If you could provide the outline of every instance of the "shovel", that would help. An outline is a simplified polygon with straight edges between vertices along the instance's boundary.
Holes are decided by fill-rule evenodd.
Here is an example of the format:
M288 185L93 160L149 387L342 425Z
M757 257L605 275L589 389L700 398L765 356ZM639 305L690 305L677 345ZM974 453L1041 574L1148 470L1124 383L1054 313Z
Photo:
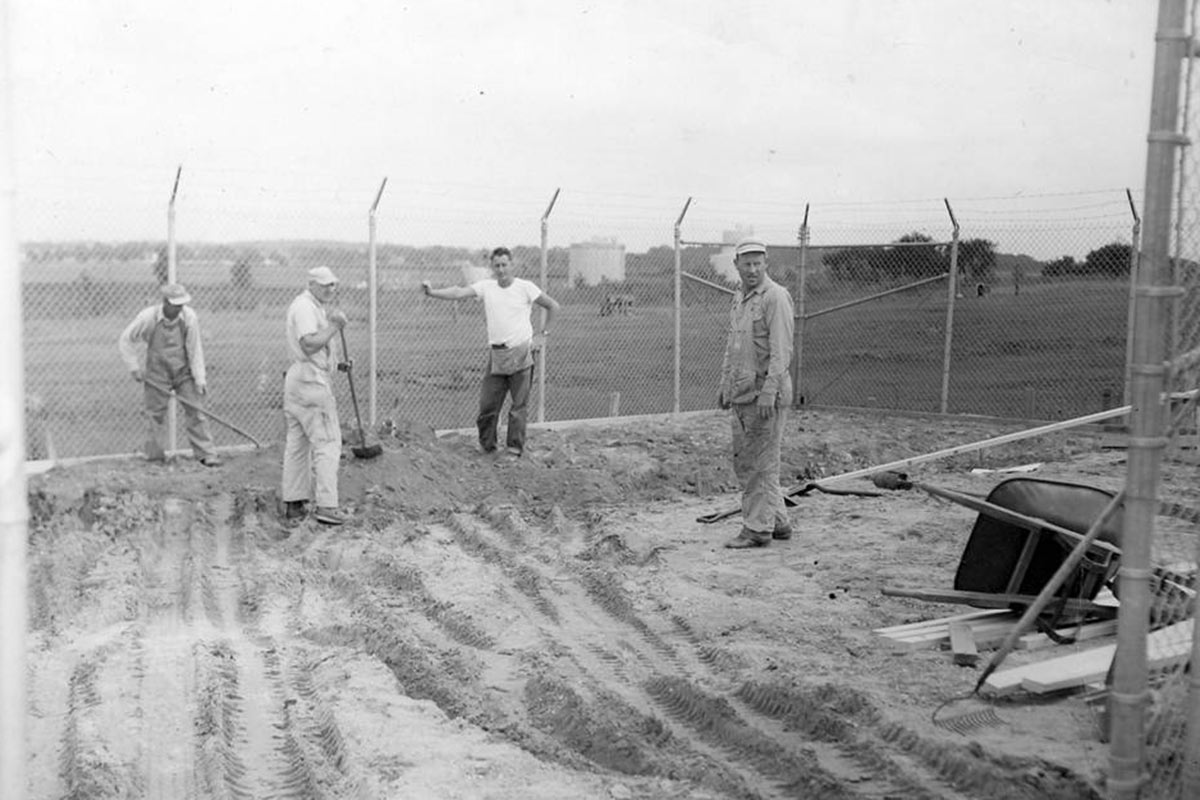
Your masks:
M357 401L351 365L345 339L344 330L340 330L342 349L346 364L345 370L348 377L352 402L354 408L360 440L360 444L351 448L353 455L360 459L372 459L382 454L384 448L379 444L367 445Z

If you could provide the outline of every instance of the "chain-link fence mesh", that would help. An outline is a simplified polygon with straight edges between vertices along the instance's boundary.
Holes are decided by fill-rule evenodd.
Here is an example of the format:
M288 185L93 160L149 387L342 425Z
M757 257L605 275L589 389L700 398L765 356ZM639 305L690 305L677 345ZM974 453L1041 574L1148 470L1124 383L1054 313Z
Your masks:
M986 415L1034 420L1064 419L1124 404L1131 261L1135 223L1126 197L1116 192L1102 200L1055 196L1037 204L1041 220L1026 208L1005 208L1005 203L971 204L956 244L949 216L912 213L884 224L810 223L800 245L772 244L769 255L773 277L793 291L800 320L798 395L807 404ZM696 244L690 275L730 287L735 279L731 244ZM723 296L718 287L693 279L691 295ZM957 269L953 293L948 281L952 258ZM720 328L725 319L718 313L712 323ZM700 313L685 303L688 318Z
M419 283L464 284L487 275L487 253L494 244L512 247L517 275L536 282L561 304L531 400L530 420L561 420L713 408L735 274L731 252L735 239L752 231L769 242L772 276L792 292L803 314L798 394L804 403L1048 419L1084 414L1122 401L1125 361L1132 217L1123 192L970 202L960 215L957 293L947 292L952 226L943 203L814 206L804 248L797 234L807 208L712 202L685 207L619 196L516 198L483 214L472 202L390 187L374 217L375 319L370 326L370 197L333 193L305 206L298 186L264 200L219 198L214 186L195 179L176 204L175 278L191 291L204 337L211 412L269 443L282 437L281 386L288 359L282 332L287 305L304 287L307 268L326 264L341 278L338 301L352 319L346 333L363 423L466 428L474 424L486 341L481 303L425 298ZM158 302L157 287L168 273L168 242L150 238L136 241L25 242L22 247L31 459L134 452L145 438L139 387L128 378L115 341L139 309ZM335 388L346 425L353 424L347 375L338 375ZM214 423L218 447L245 444L245 437ZM749 214L760 221L755 228L735 222Z

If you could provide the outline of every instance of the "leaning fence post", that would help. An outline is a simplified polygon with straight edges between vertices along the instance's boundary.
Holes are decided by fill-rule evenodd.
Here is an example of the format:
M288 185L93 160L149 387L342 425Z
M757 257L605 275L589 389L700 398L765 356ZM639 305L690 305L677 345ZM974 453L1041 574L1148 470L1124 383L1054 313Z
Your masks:
M377 377L378 373L377 352L377 301L378 291L377 266L376 212L387 181L386 175L382 181L368 215L369 238L368 259L368 338L369 342L368 387L368 421L371 426L377 425Z
M948 301L945 326L940 412L944 414L948 413L948 404L955 307L958 283L958 249L960 229L948 199L944 198L944 203L952 224L952 234L948 283Z
M168 259L167 283L178 283L177 260L176 219L176 198L181 175L182 166L178 165L168 205L167 251ZM173 393L169 398L167 418L167 453L173 452L177 447L177 404Z
M679 413L681 409L681 311L682 307L681 296L682 277L681 228L685 216L692 201L692 197L688 197L674 225L674 287L673 308L674 312L673 393L673 413Z
M804 331L806 316L806 267L809 238L808 218L810 205L806 203L803 220L798 233L799 247L796 301L794 314L793 353L791 368L793 383L793 408L800 408L803 403L803 394L801 390L801 378Z
M540 221L540 259L539 284L543 291L548 292L548 220L561 190L560 186L555 191ZM545 422L545 389L547 352L548 342L543 341L543 345L539 357L541 362L540 367L537 371L538 391L537 422ZM544 330L546 325L546 310L542 307L539 318L539 329Z
M1124 378L1123 405L1129 405L1131 401L1130 397L1131 389L1131 370L1133 354L1133 341L1135 296L1140 260L1140 244L1141 222L1129 188L1126 193L1133 220L1131 236L1132 242L1130 257L1129 295L1127 307L1127 335Z

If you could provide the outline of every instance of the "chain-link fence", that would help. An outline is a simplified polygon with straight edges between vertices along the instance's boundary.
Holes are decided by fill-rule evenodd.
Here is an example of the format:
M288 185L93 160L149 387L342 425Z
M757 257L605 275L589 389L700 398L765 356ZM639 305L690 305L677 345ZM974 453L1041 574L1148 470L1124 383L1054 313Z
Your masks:
M769 254L773 277L790 288L797 304L798 401L810 404L982 415L1035 420L1064 419L1124 405L1130 277L1137 222L1126 196L1113 192L1111 197L1070 208L1081 216L1072 223L1059 216L1033 221L1008 208L1009 218L987 218L954 234L953 217L914 216L886 227L801 226L798 246L773 245ZM694 293L718 297L733 284L732 245L685 241L701 253L701 264L686 273ZM1060 216L1065 211L1047 206L1041 213ZM993 202L990 210L1004 214L1001 204ZM844 242L857 232L861 241Z
M287 304L304 288L307 268L328 265L341 279L338 302L351 318L346 334L364 424L453 428L473 425L485 356L483 310L477 301L442 302L422 296L420 281L460 285L487 275L487 252L494 243L511 246L518 275L533 280L561 304L531 400L531 419L548 421L713 408L735 274L731 243L753 229L731 221L753 214L769 244L772 275L792 291L802 318L798 348L798 400L805 403L1047 419L1078 415L1123 402L1132 228L1129 200L1120 191L967 202L955 246L945 203L813 206L803 243L797 235L809 209L709 201L676 207L606 196L577 199L570 192L514 201L511 209L478 216L465 197L462 211L420 209L426 197L408 198L400 210L389 207L391 189L353 211L320 206L322 218L310 220L300 203L216 203L200 180L167 216L182 231L203 231L204 239L124 241L25 242L22 251L30 459L134 452L144 439L140 392L120 361L115 340L139 309L158 302L157 287L170 272L191 291L203 334L212 412L267 443L282 438L281 386L288 359L282 331ZM249 238L255 230L361 230L360 240L315 235ZM212 428L219 448L245 443L244 437L217 423ZM335 384L346 423L353 421L346 375ZM474 245L432 244L458 225ZM957 258L956 290L947 291L951 257Z

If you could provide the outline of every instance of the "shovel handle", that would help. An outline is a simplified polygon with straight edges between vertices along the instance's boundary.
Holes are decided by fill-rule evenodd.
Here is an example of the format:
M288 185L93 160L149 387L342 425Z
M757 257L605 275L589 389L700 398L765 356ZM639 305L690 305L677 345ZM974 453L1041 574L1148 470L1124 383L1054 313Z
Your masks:
M205 416L248 439L260 450L263 445L259 440L248 432L228 421L216 415L207 409L184 398L152 380L144 377L142 382L169 397L173 396L181 404Z
M339 332L342 349L342 354L347 363L347 373L352 402L354 409L361 443L364 447L366 442L357 400L352 370L352 365L348 353L344 332L344 328L340 328Z

